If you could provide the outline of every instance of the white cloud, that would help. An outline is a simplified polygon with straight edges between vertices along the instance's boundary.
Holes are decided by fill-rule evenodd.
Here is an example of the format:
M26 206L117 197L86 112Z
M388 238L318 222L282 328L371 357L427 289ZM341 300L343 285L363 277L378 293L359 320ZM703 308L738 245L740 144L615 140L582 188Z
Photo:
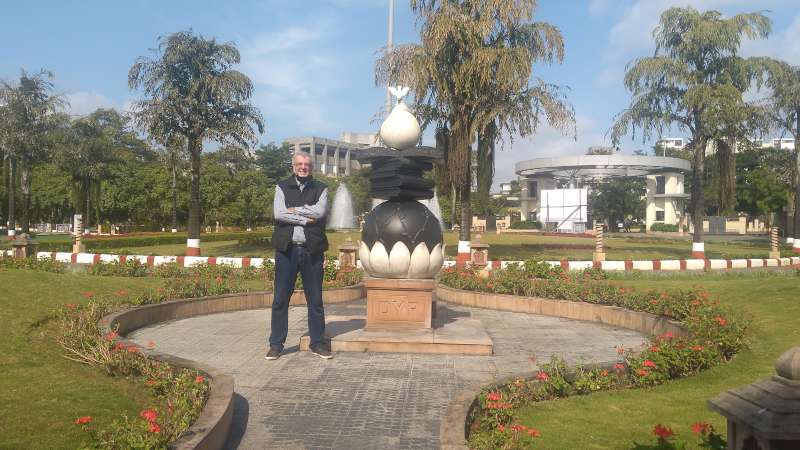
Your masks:
M70 104L69 113L73 115L77 115L81 116L90 114L99 108L109 109L114 108L120 110L120 105L117 101L110 99L104 95L93 90L90 92L78 92L67 94L67 98Z
M800 39L800 13L798 13L788 28L780 30L771 36L766 40L762 39L756 40L745 40L742 44L740 54L743 57L756 56L767 56L785 61L793 65L800 65L800 48L797 44Z

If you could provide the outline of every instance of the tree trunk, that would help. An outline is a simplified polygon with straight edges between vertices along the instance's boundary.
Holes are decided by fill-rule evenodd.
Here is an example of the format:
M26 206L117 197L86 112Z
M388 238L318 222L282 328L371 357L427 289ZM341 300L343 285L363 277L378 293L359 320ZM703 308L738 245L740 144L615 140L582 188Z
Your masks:
M8 226L8 239L10 240L15 239L16 230L15 225L15 211L16 181L16 165L13 156L7 156L9 163L9 185L8 189L9 197Z
M470 183L467 183L465 187L461 191L461 214L459 238L460 241L465 241L469 242L471 238L470 232L472 220L470 206Z
M190 207L188 221L188 231L187 256L200 256L200 247L199 243L200 237L199 195L200 191L200 155L202 151L202 146L197 137L191 135L188 139L189 163L190 185Z
M84 221L84 234L90 234L91 222L91 180L87 178L85 183L86 193L86 204Z
M800 253L800 141L797 139L800 138L800 110L795 110L796 120L796 126L794 135L795 139L795 154L796 158L795 177L795 203L793 223L793 250ZM787 236L791 234L788 232Z
M172 216L172 229L174 233L177 229L177 168L173 165L173 193Z
M694 163L694 171L692 177L692 190L691 194L692 204L692 217L694 228L693 243L702 244L704 241L703 220L704 216L703 200L704 170L706 141L703 139L693 139Z
M22 200L21 223L21 233L25 234L29 234L30 230L30 219L29 215L32 177L32 169L29 156L23 155L21 159L20 169L21 173L21 185L23 196Z
M455 185L452 185L452 197L451 220L451 224L461 223L458 219L456 211L457 211L456 204L457 206L458 192L455 186Z

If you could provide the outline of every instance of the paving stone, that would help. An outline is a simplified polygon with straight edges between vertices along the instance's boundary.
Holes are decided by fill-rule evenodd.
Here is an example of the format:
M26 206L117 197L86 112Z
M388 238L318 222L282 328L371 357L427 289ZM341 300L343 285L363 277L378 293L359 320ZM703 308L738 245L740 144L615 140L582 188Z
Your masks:
M156 350L223 368L235 377L234 420L224 449L433 449L439 447L439 420L450 399L464 388L516 373L536 370L538 361L549 362L551 354L556 354L570 364L593 357L602 362L619 361L615 345L638 347L647 338L643 334L602 324L551 317L466 307L439 301L436 315L441 318L463 317L481 320L494 343L494 355L484 356L367 353L339 353L329 361L299 350L299 339L307 330L306 307L291 307L289 313L289 331L283 355L277 361L265 361L264 355L269 349L270 309L237 311L166 322L138 330L128 337L142 346L154 340ZM350 302L325 305L327 315L366 315L366 299Z

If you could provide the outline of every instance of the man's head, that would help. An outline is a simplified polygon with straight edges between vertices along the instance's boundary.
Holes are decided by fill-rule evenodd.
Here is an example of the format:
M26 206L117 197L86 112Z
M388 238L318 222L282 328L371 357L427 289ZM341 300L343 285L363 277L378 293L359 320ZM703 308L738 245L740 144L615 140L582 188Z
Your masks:
M311 176L313 168L312 158L310 154L306 152L300 152L295 154L292 160L292 169L294 173L298 178L305 179Z

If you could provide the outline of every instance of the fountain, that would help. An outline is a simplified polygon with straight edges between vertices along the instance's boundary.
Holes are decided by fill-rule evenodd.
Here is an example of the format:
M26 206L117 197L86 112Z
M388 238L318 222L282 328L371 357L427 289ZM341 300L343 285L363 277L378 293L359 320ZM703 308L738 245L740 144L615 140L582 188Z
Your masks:
M433 198L426 200L419 201L424 204L434 215L442 226L444 223L439 203L438 196L434 190L434 194Z
M352 203L352 197L344 183L341 183L337 189L333 202L330 220L327 225L337 230L344 229L354 229L358 228L355 218Z
M371 183L369 194L376 205L365 219L359 249L360 263L367 275L364 282L367 292L367 316L327 316L326 321L326 337L332 351L356 351L488 355L492 354L492 341L479 320L456 317L436 319L435 278L444 263L445 249L440 212L434 213L427 205L439 210L434 191L435 180L424 177L423 173L444 162L444 153L441 149L417 146L421 133L420 124L401 99L409 89L398 87L389 89L397 98L394 109L381 127L380 135L386 147L370 147L360 151L356 159L362 164L369 164L373 167L365 176ZM308 335L301 338L301 349L308 349Z

